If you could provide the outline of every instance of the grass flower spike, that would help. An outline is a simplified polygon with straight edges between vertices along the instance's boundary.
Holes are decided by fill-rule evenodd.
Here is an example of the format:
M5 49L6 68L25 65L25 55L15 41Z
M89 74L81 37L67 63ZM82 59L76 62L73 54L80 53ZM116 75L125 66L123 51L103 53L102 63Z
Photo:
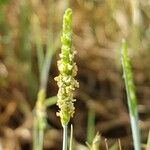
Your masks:
M60 116L61 123L63 127L63 150L67 150L68 144L67 140L68 140L67 130L69 121L70 121L70 118L73 117L74 111L75 110L74 103L75 99L73 97L73 93L75 89L75 88L79 86L78 82L76 81L74 77L76 76L77 72L77 67L75 61L74 63L74 58L75 52L73 48L72 47L72 26L71 28L72 22L72 11L69 7L65 12L63 19L63 26L61 40L62 45L61 50L60 59L58 62L58 69L60 73L58 77L54 78L57 82L59 88L57 96L58 98L57 104L60 109L58 113L57 111L57 115Z
M72 22L72 11L69 7L65 12L63 19L63 26L61 40L62 45L61 50L60 59L58 62L58 69L60 73L58 77L54 78L57 82L59 88L58 95L57 93L58 99L57 104L60 109L57 115L60 116L61 121L62 125L67 125L70 120L71 116L72 118L74 113L75 108L74 107L74 103L75 99L73 97L73 92L75 89L75 88L79 86L77 81L73 78L76 76L77 72L77 67L75 61L74 63L74 58L75 52L73 48L72 47L72 26L71 28Z

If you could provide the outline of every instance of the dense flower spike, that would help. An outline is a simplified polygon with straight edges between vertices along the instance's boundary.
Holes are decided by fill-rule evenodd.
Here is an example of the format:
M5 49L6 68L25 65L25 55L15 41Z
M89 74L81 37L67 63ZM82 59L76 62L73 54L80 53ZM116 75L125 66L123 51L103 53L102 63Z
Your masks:
M57 96L58 96L58 99L57 104L60 109L60 110L57 114L61 119L61 123L64 125L68 124L68 121L69 123L71 117L73 117L74 111L75 110L74 103L75 99L73 97L73 92L75 89L75 88L79 86L78 82L74 79L77 73L77 67L75 61L74 63L74 58L75 52L73 48L72 47L72 26L71 28L72 22L72 11L69 7L65 12L63 19L63 26L61 40L62 45L61 50L60 58L61 58L58 62L58 69L60 73L58 77L54 78L57 82L59 88Z

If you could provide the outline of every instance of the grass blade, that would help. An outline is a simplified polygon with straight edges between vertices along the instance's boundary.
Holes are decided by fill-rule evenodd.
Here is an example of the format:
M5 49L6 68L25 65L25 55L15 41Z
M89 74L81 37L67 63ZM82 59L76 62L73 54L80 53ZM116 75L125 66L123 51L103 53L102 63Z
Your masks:
M101 137L99 133L97 133L92 143L92 150L99 150L101 139Z
M140 133L138 123L138 117L137 104L137 100L135 92L135 87L133 81L132 69L131 68L130 60L127 53L127 43L124 39L122 42L122 49L121 53L123 71L123 75L125 83L126 90L127 94L128 105L130 118L131 124L132 133L133 137L134 146L135 150L141 150L140 137Z
M95 112L93 110L89 109L88 114L87 128L87 142L90 144L92 144L93 138L94 140L95 130Z
M57 96L53 96L51 97L46 99L45 102L45 106L48 107L49 107L56 104L57 100Z
M70 137L70 141L69 150L73 150L73 125L71 123L71 130Z
M41 31L40 26L40 22L38 17L35 13L33 16L33 20L32 18L33 22L32 21L33 26L33 29L34 39L37 51L38 65L39 69L39 73L41 73L44 59L44 51L42 46Z

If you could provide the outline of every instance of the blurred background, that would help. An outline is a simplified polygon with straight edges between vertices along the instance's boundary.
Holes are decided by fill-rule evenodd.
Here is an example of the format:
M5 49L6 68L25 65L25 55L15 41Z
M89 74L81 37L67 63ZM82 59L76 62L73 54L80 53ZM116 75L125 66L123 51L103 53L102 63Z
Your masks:
M104 150L106 137L110 148L119 138L123 149L128 150L133 149L129 117L128 115L127 102L124 84L122 76L122 72L120 56L121 38L126 38L129 45L128 51L132 61L133 71L138 101L138 108L140 120L139 123L142 136L142 146L144 147L147 140L148 132L150 128L150 0L0 0L0 150L28 150L32 149L32 139L33 111L37 97L40 81L40 69L39 56L43 57L46 53L47 49L52 49L50 60L50 70L48 74L47 89L47 93L46 97L56 96L58 89L54 77L58 76L57 63L61 46L60 40L62 21L62 17L64 10L68 7L72 8L73 12L73 45L77 52L76 61L78 68L78 73L77 78L80 84L80 88L76 90L75 95L77 100L75 103L76 110L75 115L71 122L74 126L74 137L76 145L83 149L89 133L92 137L93 132L88 133L88 125L94 120L95 135L98 130L102 137L101 144ZM55 115L58 109L56 105L47 108L47 125L44 142L44 149L57 150L61 149L62 133L62 129L59 118Z

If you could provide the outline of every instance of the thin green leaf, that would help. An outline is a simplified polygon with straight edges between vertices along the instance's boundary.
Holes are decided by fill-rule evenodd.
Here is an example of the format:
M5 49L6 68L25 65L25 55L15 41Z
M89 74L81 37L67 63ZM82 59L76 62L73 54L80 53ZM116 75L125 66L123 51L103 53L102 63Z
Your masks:
M56 104L57 100L57 96L52 96L54 97L47 98L45 101L45 106L48 107L49 107Z
M90 144L92 144L93 138L94 140L95 130L95 112L94 111L90 109L88 112L88 116L87 127L87 142Z

